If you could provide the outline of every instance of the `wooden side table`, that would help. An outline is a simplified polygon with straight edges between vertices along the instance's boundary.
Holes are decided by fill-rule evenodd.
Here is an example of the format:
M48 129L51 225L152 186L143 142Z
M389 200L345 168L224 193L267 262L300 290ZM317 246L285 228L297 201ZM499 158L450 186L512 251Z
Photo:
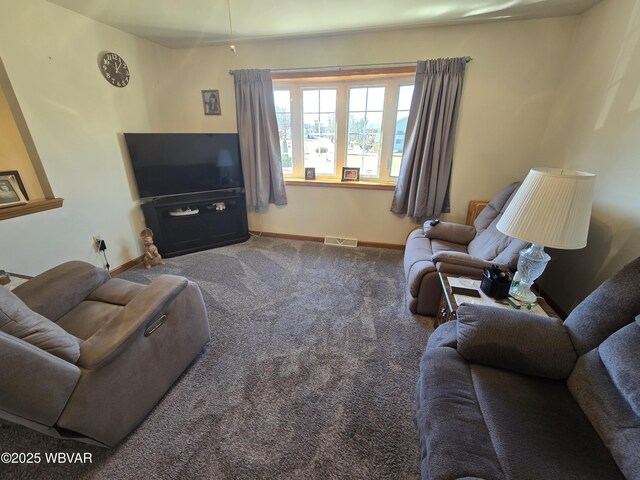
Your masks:
M437 325L455 319L458 305L464 301L488 305L505 308L514 309L514 307L502 304L497 302L480 291L481 297L479 298L469 297L462 295L452 293L449 278L454 278L458 279L462 278L477 282L478 288L479 289L480 278L472 278L438 272L443 291L438 310L437 321ZM532 310L520 309L523 311L529 311L532 313L545 315L552 317L561 318L548 304L542 297L538 297L537 302L537 306L534 306Z

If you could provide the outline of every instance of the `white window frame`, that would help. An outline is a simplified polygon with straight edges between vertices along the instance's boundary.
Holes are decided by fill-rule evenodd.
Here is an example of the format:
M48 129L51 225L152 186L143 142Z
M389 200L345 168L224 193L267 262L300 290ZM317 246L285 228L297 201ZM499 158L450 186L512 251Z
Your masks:
M357 78L350 77L344 80L333 77L329 79L318 77L289 80L273 80L273 90L289 90L291 102L291 125L293 173L285 173L285 178L294 179L304 179L304 172L302 92L305 89L314 89L333 88L337 89L336 98L336 117L335 174L328 176L317 174L316 179L332 181L341 180L342 167L346 166L349 93L349 88L366 87L385 87L385 94L381 134L381 151L378 177L360 176L361 180L374 183L391 184L397 183L397 177L390 176L395 138L395 132L399 93L400 86L414 84L415 74L400 74L379 78L374 75L364 76Z

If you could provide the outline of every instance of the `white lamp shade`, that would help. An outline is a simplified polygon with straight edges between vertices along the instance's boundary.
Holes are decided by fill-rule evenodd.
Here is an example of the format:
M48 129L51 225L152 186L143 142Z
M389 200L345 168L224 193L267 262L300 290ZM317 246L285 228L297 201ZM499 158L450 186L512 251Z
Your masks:
M595 180L595 174L571 170L542 168L535 168L530 171L497 224L498 230L507 235L524 241L552 248L565 249L578 249L586 246Z

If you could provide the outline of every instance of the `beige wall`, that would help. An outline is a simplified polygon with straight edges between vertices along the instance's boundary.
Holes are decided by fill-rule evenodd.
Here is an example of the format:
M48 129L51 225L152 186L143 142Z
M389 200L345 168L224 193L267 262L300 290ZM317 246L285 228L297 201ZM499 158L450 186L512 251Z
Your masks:
M503 186L525 176L530 166L539 165L538 150L564 60L574 33L575 17L530 21L497 23L456 27L427 28L313 38L239 43L235 54L227 46L171 51L174 75L164 107L172 114L167 127L175 131L207 131L236 132L232 76L228 75L228 69L251 68L289 68L413 61L437 57L470 55L475 59L468 66L461 109L453 172L450 220L464 221L469 199L489 198ZM301 235L355 237L362 241L403 244L408 232L416 226L406 218L400 218L389 212L393 192L364 190L308 187L288 187L289 205L281 208L271 207L265 214L249 213L250 229ZM199 92L204 89L220 89L222 117L207 117L203 115Z
M143 225L136 198L132 192L129 172L123 157L122 132L161 129L157 107L158 89L162 87L165 49L41 0L20 1L0 0L0 54L55 196L64 198L63 208L7 220L0 221L0 268L34 275L64 260L77 259L102 264L93 249L92 235L101 234L108 245L107 255L112 266L120 265L142 253L137 235ZM104 51L114 51L123 56L131 70L131 83L124 89L114 88L103 79L98 67L98 55Z
M43 199L44 194L37 178L36 173L30 159L5 95L0 87L0 171L17 171L28 195L30 200Z
M597 175L592 217L588 245L584 250L553 252L552 261L545 274L543 285L564 309L568 310L603 281L624 265L640 255L640 0L604 0L579 18L575 46L567 57L552 114L543 142L542 156L555 165L592 172Z

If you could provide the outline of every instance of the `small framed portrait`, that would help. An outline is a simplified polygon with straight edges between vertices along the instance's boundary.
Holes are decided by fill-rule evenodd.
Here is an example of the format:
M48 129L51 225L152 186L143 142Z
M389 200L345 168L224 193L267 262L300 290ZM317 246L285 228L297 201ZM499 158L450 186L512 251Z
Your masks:
M343 167L342 170L342 174L341 181L359 181L360 179L360 168Z
M26 192L22 183L17 172L0 172L0 208L25 204L27 200Z
M204 115L221 115L221 110L220 101L219 90L202 90L202 96L204 108Z
M315 169L314 167L308 167L306 168L305 169L305 180L316 180L316 176Z

